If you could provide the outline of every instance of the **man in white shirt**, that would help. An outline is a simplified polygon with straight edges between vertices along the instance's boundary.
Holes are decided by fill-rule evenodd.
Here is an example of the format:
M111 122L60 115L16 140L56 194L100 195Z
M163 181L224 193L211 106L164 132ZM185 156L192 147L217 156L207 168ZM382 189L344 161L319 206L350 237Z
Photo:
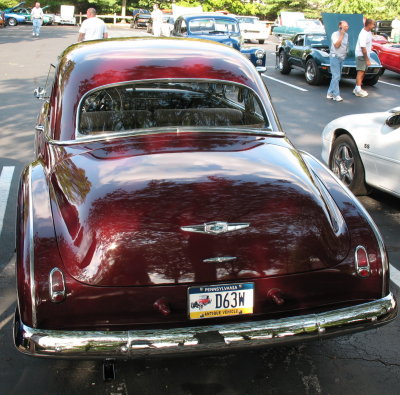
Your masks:
M396 43L398 43L400 39L400 21L397 16L391 23L391 29L392 27L391 35L391 39Z
M153 35L158 37L161 36L161 31L163 20L163 14L161 10L159 9L159 5L154 3L153 7L153 11L151 12L152 24Z
M96 16L98 14L94 8L89 8L87 11L87 19L83 21L81 26L79 30L78 42L91 40L104 39L108 38L107 26L104 22Z
M372 34L371 32L375 26L375 21L372 19L366 19L365 22L364 27L359 34L355 49L356 63L356 68L357 72L355 89L353 91L354 94L359 97L366 97L369 95L365 90L361 89L362 82L364 78L366 69L371 65L371 61L370 56L372 49Z
M327 95L327 99L332 99L338 102L344 101L340 95L339 84L343 66L343 63L347 55L349 43L348 34L349 24L345 21L340 21L338 27L338 31L333 32L331 37L330 60L330 69L332 78L328 90Z
M35 37L39 37L41 25L42 25L43 17L43 11L41 7L39 2L36 2L34 7L33 7L31 11L32 29L32 36Z

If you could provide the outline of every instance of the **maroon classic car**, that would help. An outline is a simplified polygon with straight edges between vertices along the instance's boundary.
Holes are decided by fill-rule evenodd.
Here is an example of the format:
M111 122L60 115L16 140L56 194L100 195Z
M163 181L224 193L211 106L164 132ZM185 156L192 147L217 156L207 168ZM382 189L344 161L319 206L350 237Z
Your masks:
M60 58L50 94L40 88L38 96L45 99L36 128L36 158L22 173L18 199L17 250L18 307L15 316L14 337L17 348L27 354L50 357L124 358L163 353L177 353L257 346L313 339L376 327L392 320L396 314L396 302L389 290L388 257L379 231L359 202L327 168L309 154L296 150L282 131L261 77L248 59L233 49L217 43L186 39L148 39L115 39L78 43L66 49Z
M400 44L386 43L373 42L372 48L378 55L383 67L394 72L400 73Z

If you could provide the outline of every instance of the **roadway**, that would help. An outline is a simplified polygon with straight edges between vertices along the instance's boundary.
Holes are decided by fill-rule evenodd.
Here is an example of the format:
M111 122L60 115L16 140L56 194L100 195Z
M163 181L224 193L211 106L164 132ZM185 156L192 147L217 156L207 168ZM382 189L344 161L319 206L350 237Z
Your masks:
M76 41L77 27L43 27L40 39L31 38L29 25L0 30L1 65L0 70L0 264L0 392L6 394L142 394L306 394L334 394L341 393L364 394L398 394L400 381L399 337L400 319L382 328L349 336L318 342L212 356L148 359L136 361L120 362L116 364L117 380L107 383L102 382L101 361L44 360L27 357L17 352L12 345L12 318L15 307L14 236L16 197L20 173L25 165L32 160L34 128L40 104L33 96L33 89L45 82L49 64L57 62L57 57L66 46ZM272 39L263 46L267 50L268 68L263 77L283 127L289 137L296 146L320 158L322 129L330 120L343 115L385 110L399 105L400 93L400 75L387 72L375 87L368 87L369 98L357 98L352 93L354 81L344 81L341 86L342 103L325 100L327 85L309 86L300 71L294 71L285 77L275 69L274 40ZM392 265L400 271L400 200L375 190L370 196L360 199L376 221L387 244ZM147 35L142 31L134 31L128 28L111 28L110 36ZM392 282L393 291L397 294L399 287Z

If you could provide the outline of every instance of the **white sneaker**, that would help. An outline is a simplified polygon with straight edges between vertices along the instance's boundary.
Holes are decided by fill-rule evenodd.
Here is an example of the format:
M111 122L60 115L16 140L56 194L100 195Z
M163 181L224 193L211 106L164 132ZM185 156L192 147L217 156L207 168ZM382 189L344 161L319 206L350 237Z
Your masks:
M35 33L32 33L33 38L35 35Z
M333 96L333 100L339 102L343 101L343 98L339 95L334 97Z
M359 90L354 89L353 92L354 95L360 97L367 97L368 95L369 94L365 91L361 89Z
M334 96L330 93L328 93L326 97L329 101L330 100L334 98Z

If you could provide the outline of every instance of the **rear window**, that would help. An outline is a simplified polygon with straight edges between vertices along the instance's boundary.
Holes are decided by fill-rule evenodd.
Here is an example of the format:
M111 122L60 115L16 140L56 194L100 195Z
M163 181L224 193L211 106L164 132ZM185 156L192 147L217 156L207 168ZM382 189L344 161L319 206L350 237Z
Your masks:
M220 127L231 126L235 128L249 128L264 129L269 127L269 123L258 97L251 89L241 85L225 82L208 82L198 81L176 82L155 81L144 83L130 83L114 86L108 86L91 92L84 97L79 108L77 124L79 134L87 135L113 133L141 129L169 127Z

